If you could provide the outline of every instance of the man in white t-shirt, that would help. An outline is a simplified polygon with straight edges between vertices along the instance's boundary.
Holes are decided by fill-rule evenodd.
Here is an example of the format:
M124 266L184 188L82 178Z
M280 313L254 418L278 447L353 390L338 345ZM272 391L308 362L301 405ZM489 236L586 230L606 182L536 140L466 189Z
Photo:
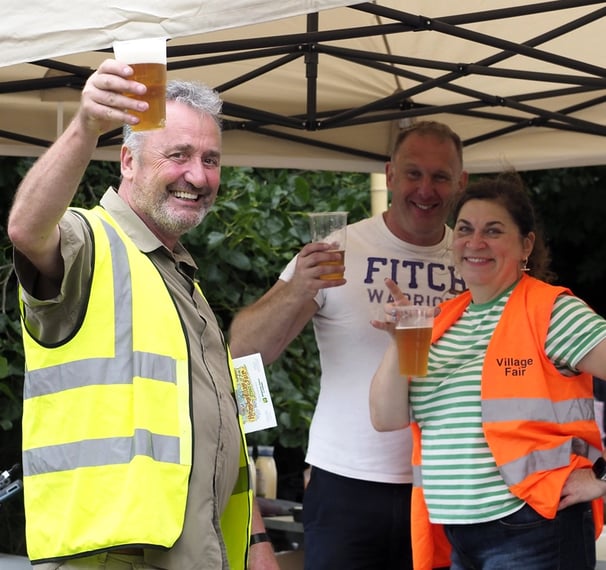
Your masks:
M464 289L464 283L455 272L450 256L451 230L445 224L452 197L467 184L467 173L463 170L462 145L458 136L447 126L437 122L420 122L399 133L386 169L387 185L392 197L388 211L348 226L344 280L322 280L320 276L340 268L319 266L319 262L339 259L327 244L308 243L284 270L276 284L258 301L236 314L230 330L230 346L234 356L260 352L266 365L274 361L312 318L322 369L320 392L310 431L306 461L312 466L310 481L304 494L305 568L309 570L412 570L410 535L411 445L409 429L379 433L371 425L368 402L370 382L390 339L368 323L388 299L384 281L389 276L411 295L411 303L436 305Z

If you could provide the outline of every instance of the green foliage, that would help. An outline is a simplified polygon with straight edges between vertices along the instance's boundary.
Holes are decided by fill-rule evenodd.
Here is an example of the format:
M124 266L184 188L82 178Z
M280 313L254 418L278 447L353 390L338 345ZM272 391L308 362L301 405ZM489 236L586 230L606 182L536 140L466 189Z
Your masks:
M184 236L184 243L198 262L201 286L222 327L226 331L236 311L256 300L271 287L286 264L309 239L307 213L313 211L348 210L350 222L369 216L369 175L240 168L223 168L221 188L217 202L200 227ZM279 443L284 447L306 447L308 430L319 387L319 363L312 327L308 326L276 362L265 367L278 420L278 428L254 434L249 439L254 443Z
M0 356L0 471L8 468L20 460L21 449L20 424L22 409L22 395L24 362L18 308L17 283L12 266L12 249L8 240L6 225L7 217L14 193L19 181L32 162L27 160L0 157ZM18 497L2 505L0 512L0 551L18 554L25 554L24 536L24 521L22 497Z
M0 430L11 430L21 417L21 410L24 360L18 311L17 282L12 265L12 248L8 240L6 225L8 213L15 190L21 178L31 164L31 160L0 157L0 209L2 213L0 219ZM0 469L4 466L0 463Z

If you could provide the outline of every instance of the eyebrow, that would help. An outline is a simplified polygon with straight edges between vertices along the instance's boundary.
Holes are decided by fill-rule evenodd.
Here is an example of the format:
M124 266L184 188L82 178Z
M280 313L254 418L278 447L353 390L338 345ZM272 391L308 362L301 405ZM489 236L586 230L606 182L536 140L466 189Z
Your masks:
M420 170L431 170L431 174L438 174L451 176L452 174L446 169L441 168L435 169L429 169L420 165L419 163L410 161L406 161L402 164L402 168L407 170L411 169Z
M165 156L169 156L177 152L187 154L191 154L193 148L192 145L186 144L176 144L178 145L173 145L164 149L163 153Z
M190 154L194 151L194 146L190 144L178 144L168 150L168 154L172 153L176 151ZM206 157L210 156L215 157L221 157L221 152L217 149L208 149L203 152L202 156Z
M491 226L498 225L505 226L504 222L497 220L493 220L495 221L491 221L487 222L486 226ZM464 223L470 225L474 225L469 221L465 219L461 218L456 222L459 223Z

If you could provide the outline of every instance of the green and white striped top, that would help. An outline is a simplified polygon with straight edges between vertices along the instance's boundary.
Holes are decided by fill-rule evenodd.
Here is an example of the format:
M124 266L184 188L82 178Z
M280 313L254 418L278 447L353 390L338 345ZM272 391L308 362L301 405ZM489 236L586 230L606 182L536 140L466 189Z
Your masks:
M480 382L484 358L489 341L512 290L513 286L494 301L484 304L470 304L458 321L431 347L428 372L428 376L411 381L410 397L414 418L422 429L422 468L424 494L432 523L465 524L496 520L514 512L522 506L523 502L510 493L497 468L484 437L481 420ZM606 337L606 321L586 305L584 301L573 296L560 295L555 302L545 348L545 352L563 374L574 376L576 365L586 353Z

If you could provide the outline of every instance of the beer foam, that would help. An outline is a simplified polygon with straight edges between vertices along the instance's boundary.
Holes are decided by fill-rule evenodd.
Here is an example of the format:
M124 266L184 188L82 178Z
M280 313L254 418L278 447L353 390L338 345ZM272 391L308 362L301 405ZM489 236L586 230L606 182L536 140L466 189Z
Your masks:
M113 48L115 59L128 64L151 63L163 64L166 65L166 37L160 38L151 38L131 40L118 40L113 42Z

